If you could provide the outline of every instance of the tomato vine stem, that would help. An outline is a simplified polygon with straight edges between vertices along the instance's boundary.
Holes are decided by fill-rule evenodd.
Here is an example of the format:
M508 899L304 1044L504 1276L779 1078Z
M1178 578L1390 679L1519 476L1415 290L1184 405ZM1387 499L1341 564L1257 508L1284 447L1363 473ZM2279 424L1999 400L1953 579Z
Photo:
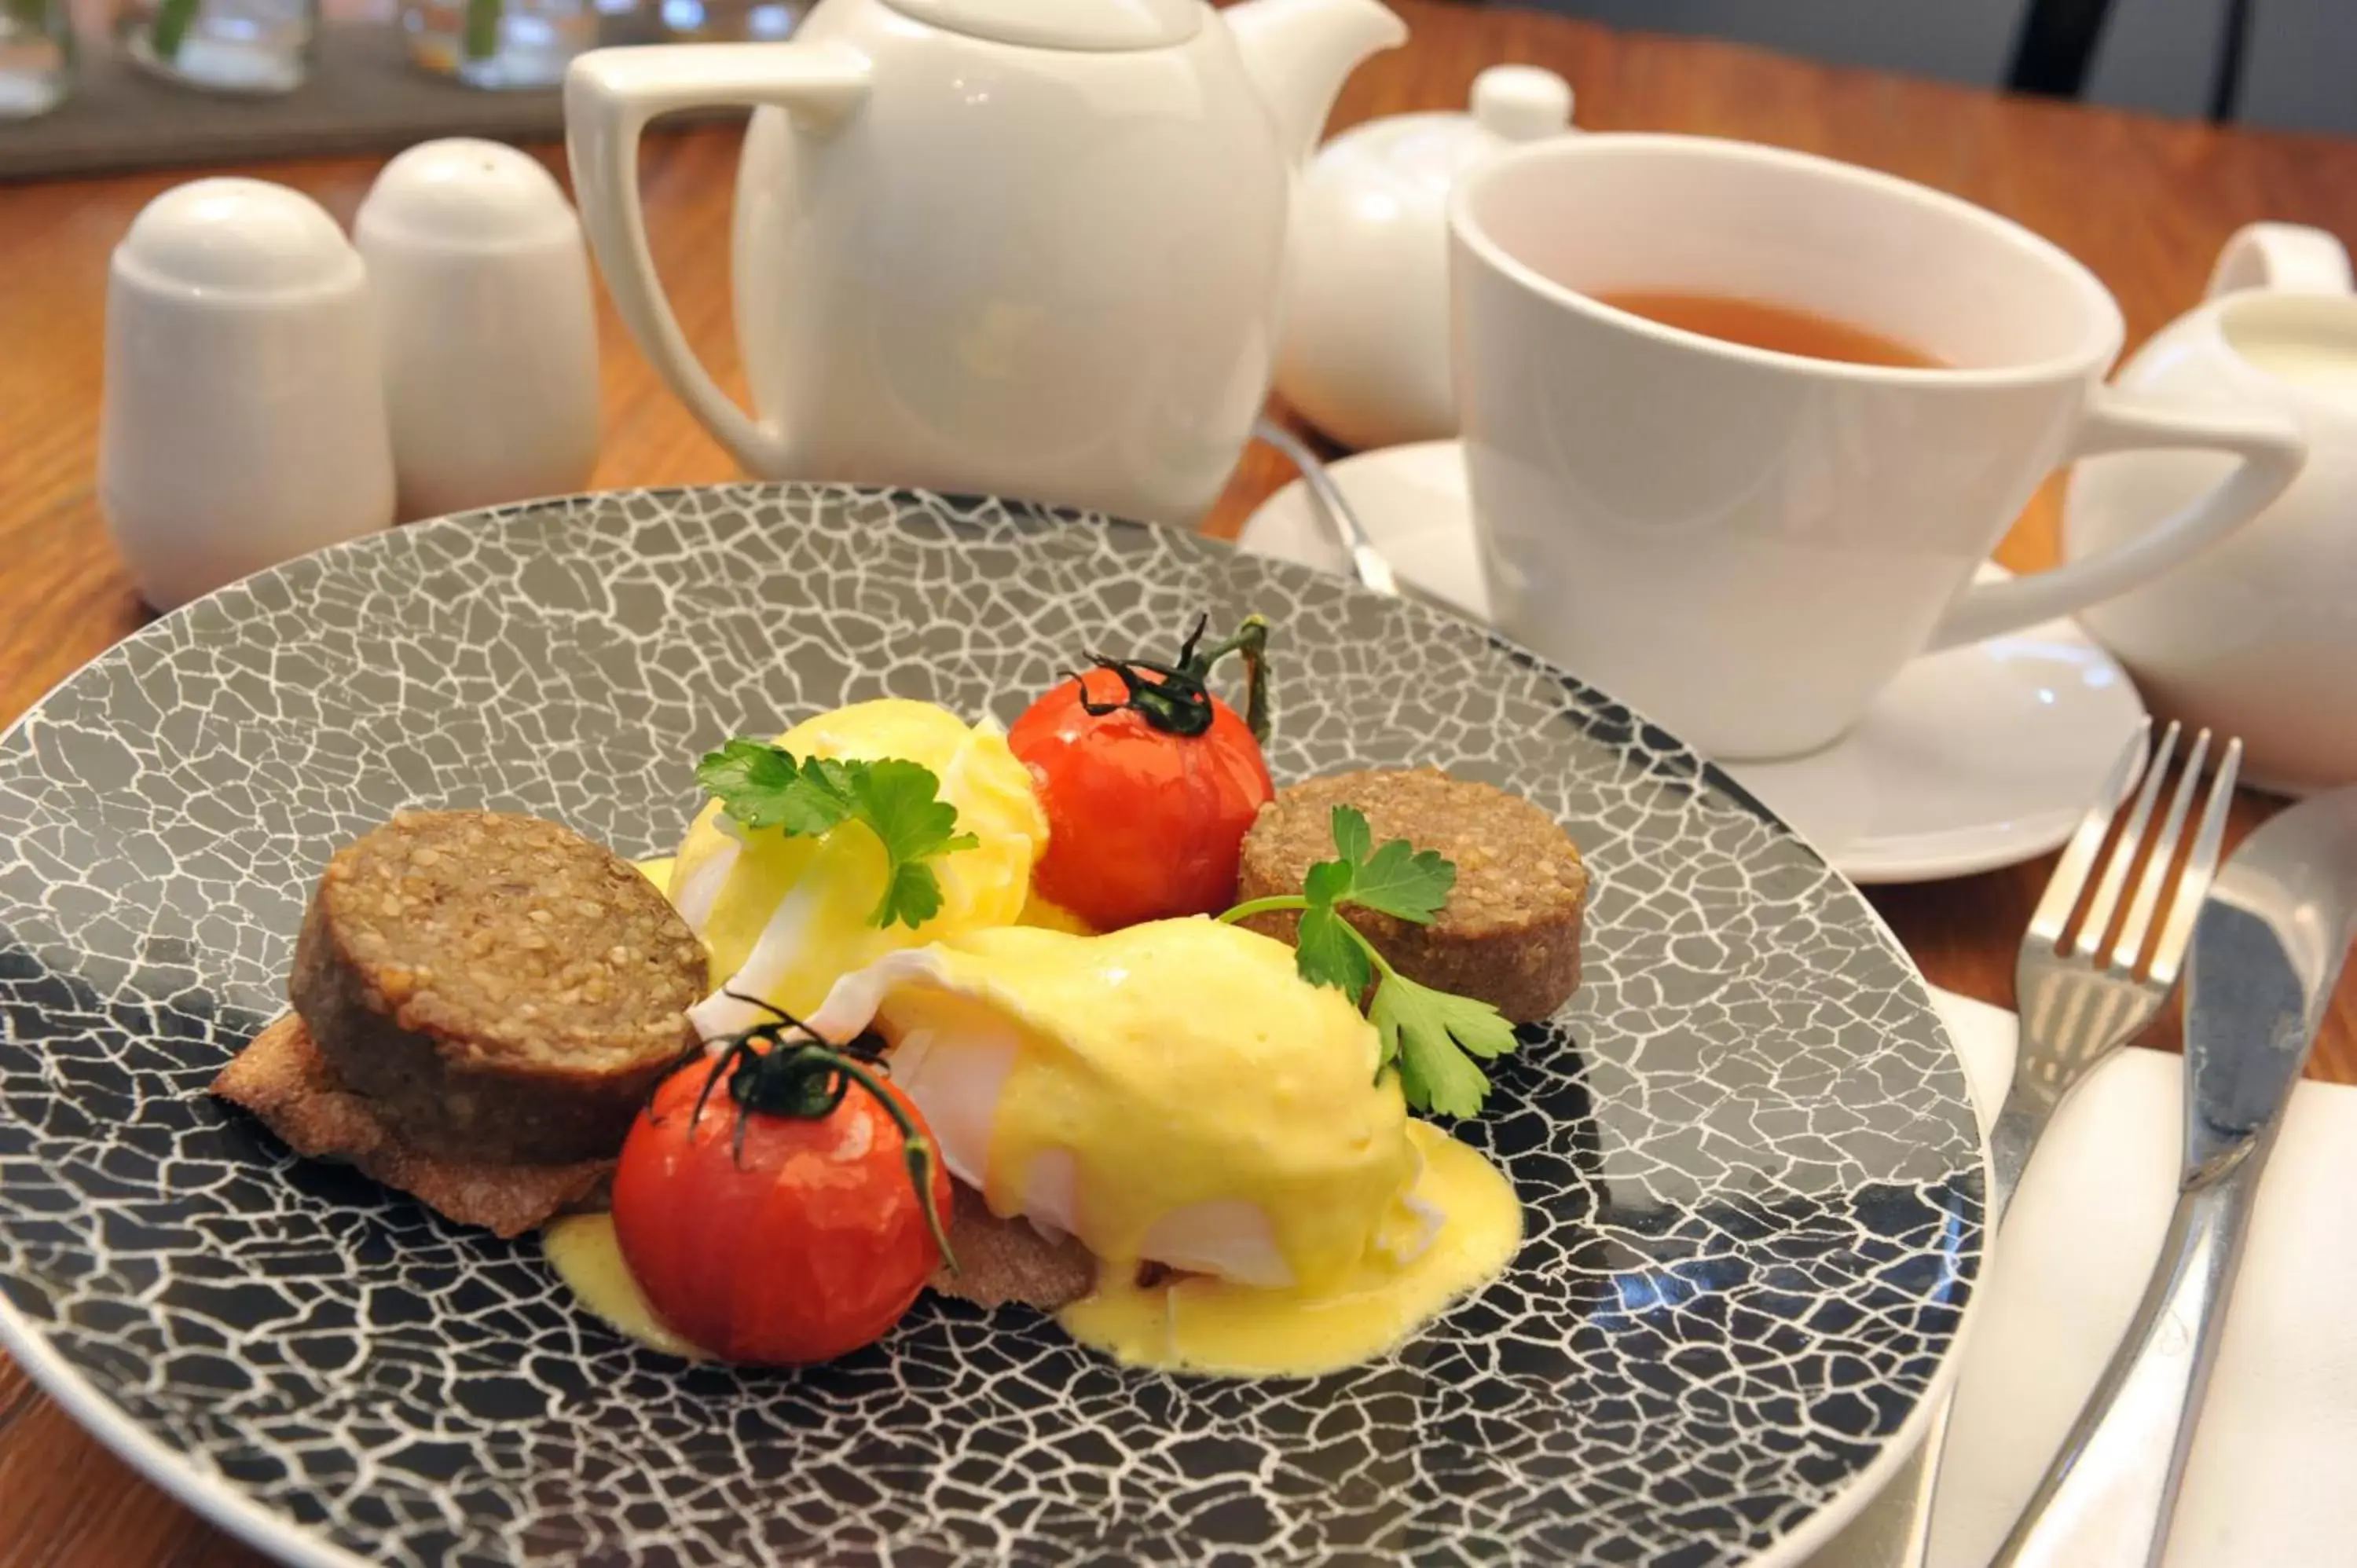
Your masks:
M854 1083L868 1092L902 1135L903 1156L929 1230L951 1273L962 1273L932 1189L941 1157L932 1142L877 1076L883 1054L866 1033L841 1046L832 1044L802 1021L768 1001L724 988L724 995L770 1013L775 1020L725 1037L699 1090L688 1121L691 1139L716 1088L724 1080L738 1111L730 1155L741 1169L745 1126L754 1113L803 1120L822 1120L835 1112ZM663 1075L665 1079L700 1058L691 1051ZM787 1040L789 1031L804 1037Z
M1246 688L1243 719L1256 741L1265 745L1274 714L1265 651L1269 625L1262 616L1249 615L1235 634L1207 648L1200 647L1208 624L1208 615L1199 615L1172 664L1137 659L1118 659L1094 652L1083 653L1093 669L1108 671L1123 683L1124 696L1116 702L1091 698L1084 677L1070 671L1062 675L1080 686L1079 705L1092 717L1122 711L1135 712L1152 729L1186 738L1201 736L1211 728L1214 711L1205 681L1215 663L1231 654L1237 654L1244 663Z

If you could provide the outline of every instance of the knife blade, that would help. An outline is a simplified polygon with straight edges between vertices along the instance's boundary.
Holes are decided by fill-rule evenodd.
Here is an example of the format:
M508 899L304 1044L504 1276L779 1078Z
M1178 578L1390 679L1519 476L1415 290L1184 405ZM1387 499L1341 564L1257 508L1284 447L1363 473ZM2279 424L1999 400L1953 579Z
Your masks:
M2185 1042L2189 1090L2182 1184L2193 1184L2272 1129L2298 1082L2357 930L2357 808L2341 809L2357 791L2343 791L2291 810L2260 829L2222 870L2195 926L2189 959Z
M1994 1568L2158 1568L2223 1322L2259 1178L2357 932L2357 786L2310 798L2260 826L2219 871L2195 920L2186 972L2186 1113L2179 1191L2159 1262L2126 1337L1994 1563Z

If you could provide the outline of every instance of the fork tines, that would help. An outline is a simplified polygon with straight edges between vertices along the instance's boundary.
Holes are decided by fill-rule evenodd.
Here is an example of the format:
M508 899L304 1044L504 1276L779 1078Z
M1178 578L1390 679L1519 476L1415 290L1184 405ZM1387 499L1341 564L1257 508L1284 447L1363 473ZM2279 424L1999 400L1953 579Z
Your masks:
M2125 975L2136 973L2165 893L2170 895L2148 971L2154 983L2171 984L2190 939L2192 924L2216 870L2242 753L2240 738L2228 738L2218 758L2190 849L2179 868L2179 842L2208 761L2213 737L2206 727L2196 735L2184 758L2158 832L2148 832L2162 788L2175 760L2182 726L2172 720L2154 749L2147 719L2116 762L2107 787L2067 845L2030 924L2029 940L2059 948L2078 914L2070 954ZM2112 932L2122 892L2142 866L2116 935ZM2141 782L2116 836L2113 831L2120 808L2141 776Z

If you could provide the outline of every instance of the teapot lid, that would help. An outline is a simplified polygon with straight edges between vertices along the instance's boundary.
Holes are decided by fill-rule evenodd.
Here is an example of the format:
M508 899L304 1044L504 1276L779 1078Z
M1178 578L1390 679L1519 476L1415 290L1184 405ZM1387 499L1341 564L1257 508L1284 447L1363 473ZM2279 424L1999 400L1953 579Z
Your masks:
M1398 199L1411 200L1436 224L1449 188L1465 167L1504 145L1538 140L1570 131L1573 96L1567 81L1550 71L1522 64L1486 68L1474 81L1467 112L1427 111L1377 117L1345 130L1320 147L1310 169L1314 179L1377 183ZM1393 223L1398 211L1387 209L1379 224Z
M1186 42L1200 30L1204 9L1200 0L886 0L887 5L909 16L944 30L1009 44L1069 50L1125 50L1157 48Z

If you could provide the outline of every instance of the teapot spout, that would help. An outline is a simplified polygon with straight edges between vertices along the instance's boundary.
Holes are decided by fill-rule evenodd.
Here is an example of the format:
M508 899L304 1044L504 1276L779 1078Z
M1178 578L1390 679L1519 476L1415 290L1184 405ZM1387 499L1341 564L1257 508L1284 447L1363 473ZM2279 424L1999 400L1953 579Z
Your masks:
M1222 12L1253 81L1275 115L1288 156L1298 166L1309 157L1345 79L1372 54L1406 41L1406 25L1377 0L1246 0Z

